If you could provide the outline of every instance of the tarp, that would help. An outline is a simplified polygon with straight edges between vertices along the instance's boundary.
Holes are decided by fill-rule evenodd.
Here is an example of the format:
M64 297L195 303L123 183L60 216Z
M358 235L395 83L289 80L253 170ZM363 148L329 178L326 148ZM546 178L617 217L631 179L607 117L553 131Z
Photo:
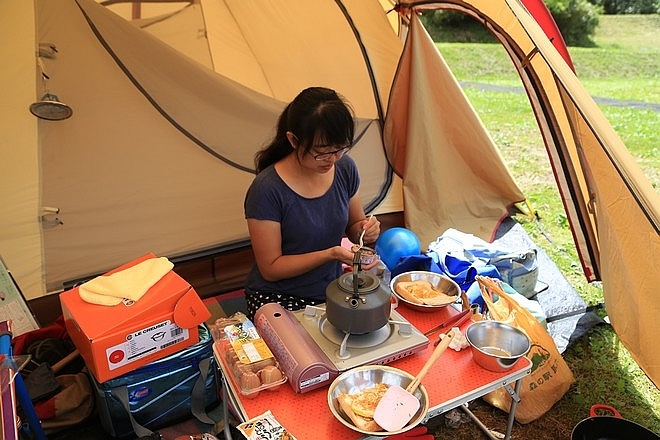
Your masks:
M204 0L168 4L168 12L135 21L92 0L39 0L1 3L2 59L11 60L0 72L7 89L2 104L4 142L2 146L1 200L5 214L0 221L0 252L29 299L59 291L65 282L109 270L147 251L170 258L248 244L242 206L244 192L254 176L252 156L271 136L279 110L303 88L313 85L332 86L349 99L356 111L359 137L352 152L363 176L360 192L368 210L378 213L404 211L406 225L427 243L451 227L489 239L512 205L524 199L491 139L416 16L421 9L452 8L475 17L487 27L507 51L527 93L545 143L588 281L602 280L607 309L614 328L641 367L657 385L660 375L660 354L651 349L660 326L656 319L660 306L650 294L660 280L651 263L660 250L658 195L559 51L520 0L473 0L431 3L364 0ZM37 120L26 109L48 91L73 108L73 117L62 121Z

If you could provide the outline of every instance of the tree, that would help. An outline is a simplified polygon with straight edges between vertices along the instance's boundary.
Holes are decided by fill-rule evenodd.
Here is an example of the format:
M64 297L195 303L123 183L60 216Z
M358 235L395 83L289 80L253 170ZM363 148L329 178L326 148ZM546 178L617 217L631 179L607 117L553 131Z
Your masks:
M570 46L592 46L596 28L598 24L598 16L601 11L601 6L595 5L586 0L545 0L546 4L562 34L566 44ZM422 22L434 41L469 42L493 42L494 38L484 26L469 16L459 12L447 10L436 10L423 13L421 17ZM640 1L660 1L660 0L636 0ZM598 1L617 1L615 0L594 0Z

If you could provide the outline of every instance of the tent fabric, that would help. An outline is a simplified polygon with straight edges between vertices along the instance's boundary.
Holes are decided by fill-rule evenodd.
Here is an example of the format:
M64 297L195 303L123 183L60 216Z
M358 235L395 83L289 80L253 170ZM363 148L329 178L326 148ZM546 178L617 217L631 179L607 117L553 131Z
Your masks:
M570 66L571 70L575 71L575 69L571 58L562 35L547 6L543 0L522 0L522 3L529 11L544 32L555 48L560 54L566 63Z
M63 210L64 226L45 231L46 287L55 290L63 281L98 272L148 250L160 255L173 256L247 239L242 207L244 191L253 177L253 154L271 137L276 120L284 105L298 90L288 84L275 88L287 59L281 56L260 69L271 89L269 96L212 71L92 1L44 2L38 9L40 40L59 42L57 60L46 60L47 66L77 64L77 68L54 74L49 82L74 106L77 118L43 126L44 201ZM357 131L359 139L352 153L358 164L363 163L361 196L369 208L380 202L390 183L389 166L382 152L377 110L373 93L361 92L372 87L363 63L353 66L328 58L325 71L358 71L351 81L360 93L348 96L360 117ZM269 45L268 58L277 43L265 34L250 38L248 47ZM314 46L305 44L299 57L306 60L313 56ZM78 139L64 155L61 148L72 137ZM323 66L310 62L310 78ZM292 35L282 39L282 51L291 43ZM87 189L83 194L70 189L81 184ZM302 77L297 87L315 83ZM401 45L388 26L384 26L395 43ZM251 12L234 11L233 17ZM237 1L237 10L248 4ZM345 40L354 34L345 30ZM71 164L86 164L72 170ZM83 78L104 78L92 82ZM309 14L309 8L299 11Z
M532 18L521 13L521 21L541 51L543 59L554 74L574 138L575 157L580 161L572 162L573 169L582 173L584 199L597 237L599 269L608 315L615 330L638 364L657 386L660 382L660 356L647 348L653 346L660 327L657 317L660 310L660 305L650 294L660 281L660 275L652 267L655 256L660 255L660 198L623 143L572 71L559 54L549 48L550 43L531 31L536 27Z
M9 136L2 153L17 166L0 174L2 186L1 200L8 215L1 218L0 252L28 299L59 291L67 280L99 274L147 252L172 257L249 243L242 211L243 193L253 178L252 156L271 136L280 109L303 88L314 84L334 87L350 100L358 116L358 141L352 152L363 176L360 192L368 212L383 213L404 210L407 226L424 236L439 236L446 225L488 240L510 204L523 198L484 128L414 14L433 8L452 9L471 15L486 26L507 51L525 89L539 126L588 281L602 280L606 304L614 328L639 365L656 384L660 383L660 353L652 350L660 324L656 319L660 306L649 293L660 283L660 274L651 266L660 247L660 205L657 193L558 50L520 0L475 0L400 2L385 0L199 0L157 16L133 21L92 0L36 0L32 2L8 2L2 6L3 54L16 62L0 73L10 89L2 105L8 117L0 123ZM63 121L35 120L26 108L48 90L73 108L73 117ZM437 174L448 166L467 183L458 185L450 174Z
M231 241L244 237L244 228L214 202L214 193L220 189L228 193L223 203L238 206L242 203L241 189L251 181L251 176L208 154L160 113L114 60L93 32L76 2L38 2L37 15L40 41L56 42L58 49L57 58L43 61L51 78L47 84L72 106L76 116L64 121L54 122L39 121L42 158L42 203L60 209L63 225L44 230L45 282L48 291L56 290L66 280L102 272L149 251L166 257L210 246L209 232L215 229L224 231ZM96 8L108 22L107 28L119 27L115 34L129 34L138 30L94 2L88 2L90 8ZM215 129L218 122L206 118L207 130ZM166 62L185 68L185 62L176 58ZM205 70L200 76L204 85L212 81ZM149 41L158 49L166 46L150 36ZM131 42L136 51L147 43ZM185 87L198 78L190 78L180 87ZM97 31L106 29L103 24L96 22ZM151 46L143 52L147 63ZM175 244L167 238L180 236ZM156 71L169 72L154 65ZM268 127L263 127L261 133L268 133ZM195 95L196 103L204 100Z
M336 88L349 99L358 116L358 140L351 154L359 164L362 178L361 195L368 211L402 210L402 194L385 156L381 132L384 114L402 46L377 2L347 2L339 9L335 3L283 2L209 2L152 20L132 24L91 0L67 1L37 2L39 40L59 42L57 58L43 61L49 70L73 64L77 68L58 71L48 81L76 110L77 117L57 124L42 124L43 200L61 210L64 224L44 231L45 281L47 290L55 290L65 281L95 274L147 250L160 255L175 256L247 239L242 213L242 195L253 176L252 157L270 136L281 108L304 86L322 84ZM187 23L197 24L207 22L208 58L195 42L191 58L169 43L179 35L184 42L193 38L181 28ZM493 175L512 181L502 162L494 166ZM495 224L488 218L476 222L490 222L478 232L491 231ZM245 55L228 60L226 55L241 51ZM86 189L82 194L71 189L81 184ZM70 164L86 164L73 170ZM507 209L499 206L499 217Z
M420 239L421 243L430 243L444 231L457 225L480 236L491 236L492 226L508 215L507 207L524 200L524 196L509 174L498 172L498 165L504 162L498 150L417 16L412 14L410 28L390 97L390 105L385 124L385 143L394 168L403 178L404 203L406 224ZM420 108L424 110L425 116L420 118Z
M5 62L0 70L0 81L6 85L0 105L0 129L3 139L0 149L2 156L0 160L0 202L3 207L3 213L0 217L0 256L27 296L43 295L43 249L41 224L37 221L41 214L40 186L41 176L40 171L39 138L36 119L25 109L36 99L34 66L36 42L34 8L32 2L2 2L0 18L0 34L7 43L0 45L0 55Z

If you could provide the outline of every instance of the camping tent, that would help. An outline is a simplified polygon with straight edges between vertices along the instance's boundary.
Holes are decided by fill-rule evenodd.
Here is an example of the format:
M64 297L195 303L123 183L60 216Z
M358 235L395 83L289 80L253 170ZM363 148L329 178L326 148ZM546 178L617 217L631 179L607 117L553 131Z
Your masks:
M148 251L172 257L248 244L241 203L253 175L252 155L269 138L282 105L309 84L334 87L350 100L358 117L358 139L352 153L362 174L361 194L367 210L378 213L404 211L406 224L427 243L450 226L488 239L513 204L524 199L490 137L418 19L417 9L440 8L459 10L480 20L504 46L524 85L544 139L588 280L602 279L607 307L614 328L645 372L657 384L660 379L660 354L651 348L660 325L655 318L660 307L649 295L660 280L651 263L660 252L658 197L632 157L550 39L519 0L476 0L390 4L387 0L284 0L202 0L174 3L167 13L130 21L93 0L37 0L33 2L3 2L0 21L5 63L0 75L7 88L3 106L2 226L0 252L29 299L57 292L69 281L105 271ZM59 121L36 119L26 109L46 93L55 94L74 110L72 117Z

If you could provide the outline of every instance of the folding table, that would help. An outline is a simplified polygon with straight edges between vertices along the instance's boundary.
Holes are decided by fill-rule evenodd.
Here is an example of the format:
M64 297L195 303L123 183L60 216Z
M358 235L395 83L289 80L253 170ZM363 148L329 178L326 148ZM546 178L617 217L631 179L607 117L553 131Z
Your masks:
M229 368L219 350L213 347L223 381L223 403L226 416L229 409L239 421L245 421L260 415L269 410L284 427L299 440L312 438L346 440L383 438L371 435L367 436L346 427L335 418L328 407L326 387L300 394L294 392L292 388L286 383L273 390L263 390L255 396L246 396L241 393L231 374L225 374ZM482 430L487 430L464 405L469 402L504 386L512 397L505 438L510 439L522 379L531 373L531 361L523 357L508 371L500 373L487 370L474 363L470 350L466 348L458 352L449 348L431 368L422 382L429 394L430 406L424 421L457 407L462 406L479 425ZM454 307L446 307L439 311L430 313L415 311L401 305L396 310L421 331L425 332L458 312ZM433 350L437 335L431 335L431 342L427 348L413 355L394 361L388 365L407 371L415 376ZM227 427L225 434L228 439L232 438ZM469 322L461 326L463 331Z

